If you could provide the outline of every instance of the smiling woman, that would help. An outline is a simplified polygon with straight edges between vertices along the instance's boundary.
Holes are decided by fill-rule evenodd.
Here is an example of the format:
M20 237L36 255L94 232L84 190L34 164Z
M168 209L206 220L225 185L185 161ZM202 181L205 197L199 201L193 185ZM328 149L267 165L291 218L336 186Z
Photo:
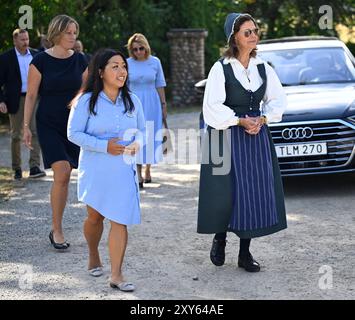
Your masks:
M86 204L88 216L84 223L84 232L89 248L89 261L88 266L89 274L93 276L99 276L103 274L98 248L102 233L104 218L110 219L111 227L109 235L109 249L111 261L111 287L124 291L134 291L134 284L125 281L121 270L128 237L127 225L140 224L139 189L134 156L144 141L145 122L142 106L136 95L129 93L127 85L128 69L126 58L120 52L110 49L104 49L97 52L90 62L88 79L78 95L73 101L68 126L68 139L80 147L80 156L78 180L78 199Z
M203 117L208 126L205 131L205 141L202 148L202 159L206 159L201 166L197 232L202 233L215 233L209 257L214 265L220 266L224 264L227 231L235 233L240 239L240 247L237 265L249 272L260 272L260 265L254 259L249 250L251 239L280 231L287 227L282 184L275 150L268 126L269 122L279 122L287 105L286 96L274 70L256 55L256 48L259 38L258 26L254 18L247 14L232 13L227 16L224 28L228 44L225 56L214 64L208 76L203 105ZM219 159L221 152L223 157L223 164L215 163L213 159ZM227 170L221 172L220 168L229 166Z

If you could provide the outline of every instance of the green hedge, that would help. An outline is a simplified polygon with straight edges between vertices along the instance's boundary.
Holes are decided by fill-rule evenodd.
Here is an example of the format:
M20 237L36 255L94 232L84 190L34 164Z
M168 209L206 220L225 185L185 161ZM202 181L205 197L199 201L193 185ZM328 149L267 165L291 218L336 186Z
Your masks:
M33 28L30 32L31 45L36 48L39 44L38 34L46 32L48 24L51 18L58 14L64 13L72 16L77 19L80 25L80 37L86 50L91 53L102 47L111 47L119 49L126 53L125 45L129 37L136 32L140 32L146 35L151 45L153 53L161 59L165 74L169 79L169 48L166 33L173 28L204 28L209 32L206 41L206 73L219 55L219 48L225 46L225 37L223 31L223 26L226 15L231 12L247 12L256 17L263 31L263 39L283 36L320 34L321 35L336 35L334 29L328 30L320 30L318 24L320 16L319 7L324 4L322 0L288 0L284 1L278 0L147 0L117 0L113 1L103 0L83 0L79 1L65 0L29 0L25 3L33 8ZM23 15L19 13L20 6L24 4L22 0L2 0L0 13L1 29L0 38L1 50L12 47L11 33L17 26L18 19ZM333 24L340 22L346 25L351 25L355 16L350 9L354 0L333 0L331 5L333 12ZM350 48L354 53L354 44Z

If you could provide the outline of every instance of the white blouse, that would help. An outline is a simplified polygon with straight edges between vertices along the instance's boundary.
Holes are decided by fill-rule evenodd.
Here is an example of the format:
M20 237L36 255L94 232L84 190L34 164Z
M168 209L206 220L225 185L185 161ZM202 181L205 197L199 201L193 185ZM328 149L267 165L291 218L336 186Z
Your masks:
M287 99L283 88L273 68L258 57L255 58L251 57L249 63L247 70L236 58L225 58L223 61L224 64L231 64L234 74L244 88L254 92L262 85L263 81L258 72L257 64L264 63L266 71L267 83L265 94L260 105L261 115L266 115L268 123L273 122L280 122L287 105ZM238 118L233 110L224 104L226 97L224 72L221 64L218 60L210 70L206 85L203 102L203 114L205 123L214 128L219 130L223 130L236 124Z

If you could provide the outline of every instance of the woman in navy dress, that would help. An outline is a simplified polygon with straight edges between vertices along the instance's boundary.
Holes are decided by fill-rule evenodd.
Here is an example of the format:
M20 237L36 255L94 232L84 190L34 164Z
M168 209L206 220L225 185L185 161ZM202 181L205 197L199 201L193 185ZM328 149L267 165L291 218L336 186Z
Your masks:
M50 199L52 211L52 227L49 235L50 241L55 249L64 250L69 248L69 243L65 241L62 228L62 219L67 200L68 186L72 169L78 166L79 147L69 141L66 134L69 111L68 105L80 88L83 79L86 75L87 64L83 55L72 50L79 32L79 24L72 18L65 15L59 15L51 20L48 30L48 39L54 46L40 53L31 62L28 79L28 88L25 104L24 127L24 142L30 149L32 135L28 126L34 107L37 95L41 95L36 115L38 137L42 152L45 169L52 169L54 179L50 194Z
M231 231L241 238L238 260L238 266L250 272L257 272L261 269L259 263L255 261L249 250L251 238L268 235L286 228L286 217L281 177L275 150L267 124L271 122L280 122L287 104L285 93L275 72L269 65L256 56L256 47L259 37L258 28L254 19L248 14L231 13L227 17L224 29L229 45L224 57L215 63L209 74L203 102L203 114L207 127L203 143L198 212L198 233L215 233L210 254L211 261L218 266L223 265L225 260L226 232Z
M137 33L130 37L128 41L127 48L131 57L127 59L129 66L129 86L131 91L138 96L142 104L146 122L147 142L145 146L137 156L139 184L142 189L143 182L148 183L152 182L151 175L151 165L161 162L163 154L162 147L162 119L167 117L167 108L164 88L166 84L164 75L160 60L156 57L151 55L151 50L148 42L144 35ZM145 179L143 180L141 171L143 163L145 166Z

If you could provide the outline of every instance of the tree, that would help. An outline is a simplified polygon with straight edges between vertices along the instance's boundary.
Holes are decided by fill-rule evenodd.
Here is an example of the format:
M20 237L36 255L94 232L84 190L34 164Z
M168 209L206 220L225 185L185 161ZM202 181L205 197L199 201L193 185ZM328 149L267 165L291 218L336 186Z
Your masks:
M53 0L49 1L39 0L28 0L27 4L33 9L33 29L29 30L32 46L36 48L39 44L39 35L46 32L49 22L55 15L65 13L77 19L80 25L80 37L87 51L93 52L102 47L115 47L126 53L125 45L130 35L136 32L140 32L146 35L151 45L153 53L159 56L162 61L165 72L169 76L169 49L166 33L173 28L202 28L208 30L208 36L206 40L206 70L208 70L219 55L220 48L226 45L226 41L223 28L226 15L231 12L248 12L256 18L262 29L263 39L297 35L337 35L336 24L341 23L345 26L352 26L355 18L354 0L333 0L331 6L333 13L333 29L320 29L318 22L322 15L319 10L324 1L320 0L178 0L132 0L128 1L120 0L111 1L105 0ZM21 17L19 10L23 2L19 0L2 0L2 8L0 12L1 30L0 37L1 51L10 48L12 44L12 31L18 26L18 22Z

